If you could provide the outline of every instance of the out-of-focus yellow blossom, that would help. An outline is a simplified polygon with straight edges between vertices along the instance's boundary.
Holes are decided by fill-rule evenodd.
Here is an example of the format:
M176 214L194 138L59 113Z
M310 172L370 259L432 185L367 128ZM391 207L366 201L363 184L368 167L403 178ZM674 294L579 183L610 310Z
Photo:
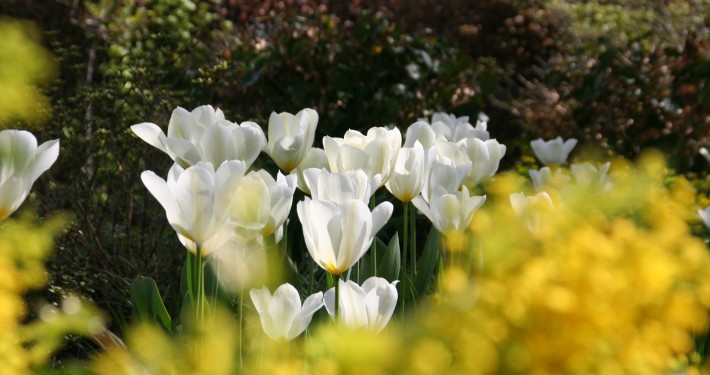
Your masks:
M91 306L85 304L75 297L67 297L59 307L48 305L40 309L38 319L26 323L27 308L22 296L30 290L44 285L46 277L44 262L53 246L53 239L62 227L62 219L53 219L40 226L32 224L27 218L18 220L9 219L0 223L0 374L32 374L47 363L49 356L62 345L66 332L74 332L87 335L98 334L105 330L104 323Z
M613 189L607 192L578 188L560 192L558 209L539 213L548 224L534 236L500 199L483 209L470 226L485 255L485 266L468 272L468 277L461 277L461 270L452 270L458 277L444 277L443 300L423 317L424 331L434 335L411 345L429 345L439 358L426 361L430 366L449 357L449 365L433 370L411 361L411 373L523 374L666 374L678 369L679 359L692 353L694 334L707 330L710 301L710 258L704 242L691 235L687 222L694 216L694 192L687 180L679 179L664 187L664 167L654 156L644 159L635 170L618 166ZM461 302L462 290L475 290L470 296L476 301L469 307ZM503 179L509 188L516 188L510 181Z
M48 117L50 109L47 100L36 86L53 78L58 71L50 55L38 42L40 33L38 29L31 24L0 17L0 72L0 125L0 129L5 128L11 122L18 119L38 124Z
M238 357L237 345L239 332L233 318L227 315L224 311L217 309L215 315L206 320L202 326L178 338L172 338L156 326L145 325L134 327L129 333L127 343L128 349L117 347L110 348L95 359L91 367L96 374L141 374L190 374L213 375L230 375L236 373Z
M20 222L10 219L0 224L0 373L15 374L21 374L30 373L30 366L32 361L29 351L25 349L19 328L26 313L26 307L21 295L33 287L41 286L45 279L43 260L52 246L52 238L57 229L56 222L41 228L37 228L25 222Z

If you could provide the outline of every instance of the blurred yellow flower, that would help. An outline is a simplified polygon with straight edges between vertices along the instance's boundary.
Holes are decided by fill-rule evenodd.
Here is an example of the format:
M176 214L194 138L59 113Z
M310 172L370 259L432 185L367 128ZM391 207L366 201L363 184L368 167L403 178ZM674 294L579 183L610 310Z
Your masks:
M38 29L31 24L0 17L0 72L0 126L1 130L14 120L23 120L34 124L38 124L48 117L50 110L49 104L36 85L44 83L55 77L57 73L57 69L51 56L39 43L40 33Z

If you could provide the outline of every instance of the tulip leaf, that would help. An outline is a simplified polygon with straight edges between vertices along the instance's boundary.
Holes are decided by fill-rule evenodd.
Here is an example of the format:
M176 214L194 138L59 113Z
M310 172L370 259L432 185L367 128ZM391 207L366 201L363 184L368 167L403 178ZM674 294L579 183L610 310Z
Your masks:
M219 276L212 265L207 264L211 262L206 262L203 267L204 267L205 294L207 299L211 304L216 306L215 302L219 301L224 307L231 308L232 306L232 299L219 280Z
M304 288L303 282L299 270L298 265L286 254L283 258L283 268L286 273L286 277L287 281L291 284L300 292L305 293Z
M401 262L401 258L398 233L395 233L386 247L384 246L380 247L378 243L378 249L382 249L378 253L378 257L379 259L381 254L381 259L379 262L378 272L380 277L382 277L391 282L398 279Z
M354 280L360 284L370 277L374 276L373 271L371 264L371 255L369 251L364 255L363 255L359 261L360 268L359 269L359 281L355 274L355 270L353 268L350 279ZM384 249L384 244L380 241L377 245Z
M170 333L172 329L172 321L160 295L156 282L152 278L140 276L131 283L131 300L135 314L141 322L157 322Z
M420 296L424 295L429 287L438 263L438 259L440 250L440 235L436 229L432 227L425 243L421 258L417 263L417 274L414 281L416 293Z

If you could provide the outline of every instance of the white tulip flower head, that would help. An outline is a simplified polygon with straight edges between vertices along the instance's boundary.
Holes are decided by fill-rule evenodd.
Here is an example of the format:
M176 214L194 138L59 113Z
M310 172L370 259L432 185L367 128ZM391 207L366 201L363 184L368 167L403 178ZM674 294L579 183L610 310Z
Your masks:
M167 182L151 171L142 172L141 178L145 186L164 208L169 223L177 233L182 243L192 252L196 252L196 246L200 246L202 256L206 256L224 244L229 238L231 234L227 227L227 215L232 197L232 192L243 177L246 167L243 161L235 160L224 162L216 171L210 162L199 162L194 166L184 169L175 163L168 174Z
M553 174L551 167L544 167L538 170L529 169L529 175L535 189L539 191L543 190L548 187L559 188L564 188L571 182L572 177L561 168L557 168Z
M525 220L525 223L528 229L534 234L539 233L544 223L542 221L542 211L554 209L554 205L549 195L545 192L541 192L533 196L525 196L524 192L510 194L510 199L511 205L517 216Z
M250 296L255 307L260 316L262 327L267 336L274 340L292 340L305 331L312 319L313 314L324 305L322 291L309 296L301 305L299 293L291 284L286 283L278 287L272 296L266 287L250 290Z
M18 130L2 130L0 134L0 221L4 220L17 210L27 197L34 183L39 177L43 173L53 165L59 154L59 140L48 141L38 146L35 136L30 132Z
M441 187L448 192L454 192L459 190L463 181L470 171L472 164L463 153L460 149L456 148L457 152L465 158L464 162L457 164L449 158L439 155L438 148L432 148L428 150L426 157L426 167L423 184L420 196L429 204L431 196L436 187Z
M710 228L710 206L709 206L702 209L698 209L698 214L701 219L706 227L706 228Z
M709 162L710 162L710 152L706 147L702 147L699 149L699 153Z
M408 126L406 133L404 147L414 147L415 142L419 142L425 150L435 146L437 140L437 136L430 124L425 121L418 121Z
M501 160L504 156L506 151L506 146L501 144L495 139L485 141L477 138L468 138L460 141L457 144L465 153L472 163L470 171L466 176L463 183L471 188L478 185L494 176L498 169Z
M397 128L389 129L383 127L369 128L366 135L354 130L348 130L343 138L323 137L323 144L330 167L330 171L335 172L353 171L361 168L371 179L377 174L381 175L381 187L389 178L402 143L401 133Z
M278 114L274 112L270 116L268 128L268 142L266 146L266 150L278 167L286 173L290 173L293 170L303 161L313 144L319 117L316 111L309 108L300 111L295 115L285 112Z
M372 212L362 200L354 199L339 204L329 201L312 200L307 198L297 204L298 216L302 224L305 243L312 258L320 267L335 276L339 276L355 264L369 248L377 232L382 228L392 215L393 207L390 202L384 202L376 206Z
M532 141L531 144L534 153L540 162L548 166L565 164L570 153L577 143L576 139L572 138L565 141L560 137L548 141L544 141L540 138Z
M412 202L432 223L440 233L459 232L465 229L470 223L476 211L482 206L486 199L486 196L471 196L468 190L464 185L461 191L450 192L438 185L434 190L428 203L420 196L416 197Z
M409 202L421 192L424 183L424 179L426 171L425 152L420 142L416 141L413 147L403 147L400 151L397 157L392 175L385 185L388 190L398 199L403 202Z
M227 193L232 195L230 200L229 215L230 223L237 227L238 232L245 237L249 237L246 232L250 232L264 236L269 236L275 233L286 220L290 212L297 179L295 175L284 176L279 171L275 180L266 170L251 171L234 186L234 190Z
M369 277L360 287L356 282L339 280L339 318L344 325L353 328L362 328L379 333L386 327L392 316L398 300L398 293L396 287L397 281L390 283L383 278L375 277ZM326 309L331 317L335 317L335 291L333 287L325 293L324 298Z
M604 191L609 191L612 187L612 183L608 174L611 163L607 162L602 164L599 168L590 163L572 164L570 168L577 184L580 186L598 188Z
M382 177L378 174L371 178L363 171L359 170L339 172L330 172L325 169L316 169L312 168L304 171L304 179L311 193L311 198L315 200L325 200L340 204L355 199L368 203L371 197L379 187Z
M210 162L216 167L228 160L241 160L245 162L248 169L266 145L266 138L260 126L252 122L245 122L238 124L226 120L222 111L208 105L199 107L190 112L178 106L173 112L169 121L167 137L160 127L152 123L142 123L131 126L131 130L141 139L169 155L173 160L184 168L194 165L201 161Z

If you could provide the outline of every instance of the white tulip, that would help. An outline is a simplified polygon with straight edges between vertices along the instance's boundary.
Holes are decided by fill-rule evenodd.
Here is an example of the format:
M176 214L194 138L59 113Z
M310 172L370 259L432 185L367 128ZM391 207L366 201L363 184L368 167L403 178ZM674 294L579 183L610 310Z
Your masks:
M59 154L59 140L48 141L39 146L34 135L27 131L15 130L2 130L0 134L0 221L6 219L24 202L37 178L52 166Z
M318 169L329 169L328 162L324 149L313 147L307 153L303 161L291 172L298 176L297 186L300 190L309 195L311 194L311 192L307 185L303 174L305 170L313 168Z
M466 154L473 164L463 183L471 188L492 177L497 172L500 161L506 153L506 146L499 143L496 139L486 141L476 138L467 138L456 143Z
M464 163L457 165L449 158L440 156L437 152L437 148L432 148L428 150L426 157L426 168L424 177L424 181L421 192L421 197L428 203L433 192L436 187L441 187L448 192L455 192L459 190L464 179L467 175L471 167L472 163L468 160Z
M586 187L593 187L602 189L603 191L607 191L612 188L610 179L608 175L608 171L611 163L607 162L603 164L598 169L590 163L572 164L570 168L577 184Z
M226 161L215 171L211 163L201 162L189 168L185 169L175 163L169 173L167 181L159 177L151 171L146 171L141 174L141 178L144 184L165 210L167 218L170 224L177 233L181 241L190 251L195 252L197 246L201 246L201 253L204 257L223 245L231 237L226 229L227 213L232 196L230 193L243 177L246 168L244 161Z
M152 123L143 123L131 126L131 130L144 141L166 153L177 163L186 168L201 161L209 162L215 165L219 165L228 160L243 160L248 168L252 164L266 145L266 138L260 126L252 122L245 122L240 125L225 120L221 110L215 110L210 106L201 106L190 112L180 107L176 108L173 112L169 123L167 137L160 127Z
M706 161L710 162L710 152L706 147L702 147L699 149L699 153L706 159Z
M578 141L574 138L563 141L562 137L558 137L548 141L544 141L540 138L530 142L535 155L539 161L548 166L565 164L570 153Z
M538 233L540 230L543 224L540 211L554 209L554 205L549 195L545 192L541 192L533 196L526 196L521 192L519 193L514 193L510 195L510 200L512 208L518 216L527 220L526 225L532 233Z
M311 193L311 198L315 200L327 200L339 204L344 203L352 199L356 199L368 203L370 198L375 192L380 184L381 178L379 174L370 179L363 170L347 171L339 173L335 172L330 172L325 169L318 169L312 168L304 171L304 179Z
M483 140L488 140L491 136L487 130L488 115L480 113L475 127L469 123L469 116L456 117L454 114L438 113L434 113L431 121L431 125L438 138L442 138L451 142L456 142L468 138L477 138Z
M305 331L312 319L313 314L323 306L323 293L319 292L312 295L307 298L302 305L298 291L291 285L287 283L278 287L272 296L268 289L265 286L260 289L250 289L250 295L256 309L260 316L262 327L267 336L274 340L291 340Z
M269 120L268 131L268 142L266 146L267 152L271 157L279 168L288 174L299 165L307 155L308 150L312 147L318 122L318 116L317 111L307 108L300 111L295 115L285 112L278 114L272 113Z
M709 206L702 209L698 209L698 214L701 219L706 227L706 228L710 228L710 206Z
M264 170L250 172L236 184L234 190L228 193L232 195L229 213L230 223L241 229L264 236L269 236L275 233L285 222L291 210L293 196L296 186L296 175L285 176L278 172L276 180ZM245 235L244 230L239 233Z
M323 137L323 145L331 171L336 172L353 171L361 168L371 179L379 173L382 177L380 186L384 184L389 178L402 142L401 133L397 128L389 129L382 127L369 129L366 135L354 130L348 130L343 138Z
M465 148L458 144L447 140L438 140L433 148L436 150L436 158L440 159L443 158L450 160L454 166L461 166L467 164L471 164L471 160L467 154Z
M398 300L398 295L396 287L397 281L390 283L385 279L377 277L370 277L360 287L356 282L339 280L339 293L338 314L342 323L351 328L364 328L379 333L386 327L392 316ZM335 291L333 287L325 293L324 298L326 309L332 318L335 314Z
M205 132L201 138L198 145L198 150L201 156L199 160L211 162L214 165L221 165L224 161L233 160L243 160L248 168L251 166L264 148L266 141L263 131L259 125L253 122L248 121L238 124L227 121L222 121L210 126Z
M392 203L384 202L375 207L372 213L363 201L355 199L339 204L328 201L311 200L307 198L297 204L298 216L302 224L305 243L312 258L323 269L336 276L340 275L346 271L360 259L369 248L376 234L390 218L393 210Z
M233 235L221 246L212 252L212 256L207 258L209 264L214 270L221 284L229 291L235 294L241 293L245 290L268 282L272 274L269 263L269 254L273 249L265 246L263 238L258 236L249 238L243 236Z
M434 190L428 203L420 196L417 197L412 201L416 208L420 210L429 219L439 232L444 233L452 231L462 231L469 225L476 211L482 206L486 199L486 196L471 196L466 186L462 187L462 191L450 192L438 185Z
M425 121L417 121L407 128L404 146L407 147L413 147L417 141L422 144L423 148L427 150L435 145L437 141L437 136L430 124Z
M561 168L556 168L554 175L550 167L544 167L538 170L529 169L529 175L535 189L539 191L547 187L563 188L571 181L571 177Z
M442 137L446 140L456 142L456 132L458 127L461 126L469 125L469 116L464 116L458 117L453 114L449 114L441 112L437 112L432 115L431 121L431 125L438 137Z
M421 192L423 186L426 169L424 149L419 141L415 141L414 147L403 147L400 151L397 157L392 175L385 185L388 190L398 199L403 202L409 202Z

